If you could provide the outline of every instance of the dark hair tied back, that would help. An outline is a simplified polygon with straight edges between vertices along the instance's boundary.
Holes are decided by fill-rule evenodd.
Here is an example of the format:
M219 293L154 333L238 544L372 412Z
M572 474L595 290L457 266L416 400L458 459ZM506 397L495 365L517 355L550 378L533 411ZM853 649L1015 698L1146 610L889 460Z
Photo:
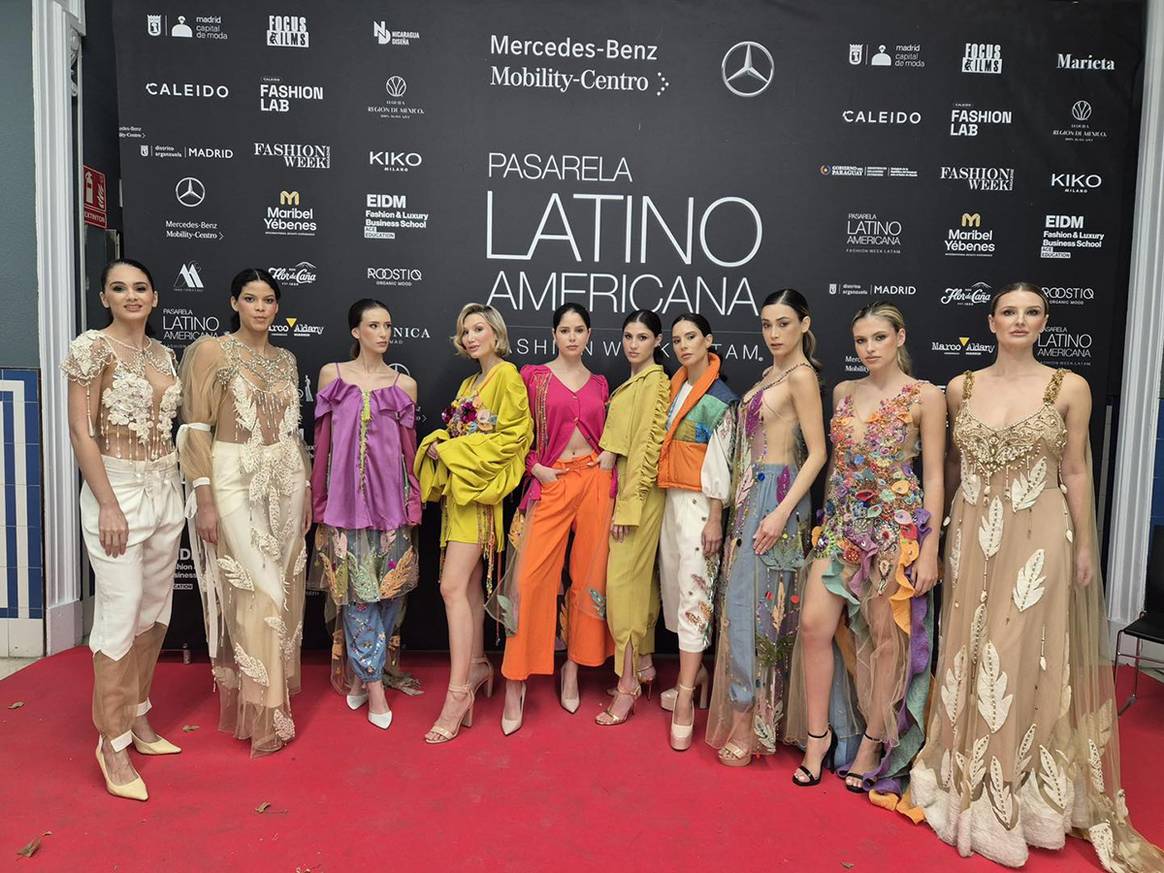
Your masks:
M230 286L230 298L237 300L240 296L244 287L251 282L256 281L263 282L273 291L277 301L281 299L281 289L278 283L268 271L260 268L246 268L238 273L232 278ZM232 330L238 330L240 326L239 313L233 312L231 319Z
M591 326L591 320L590 315L586 307L578 303L570 301L562 304L554 310L552 317L552 325L554 330L557 329L563 317L568 313L572 312L578 315L582 320L588 330Z
M763 301L761 309L771 305L785 305L793 309L800 321L811 316L807 300L800 292L792 288L784 288L771 293ZM802 340L802 349L811 366L819 373L823 368L822 363L815 357L816 347L816 339L810 328L804 334Z
M357 329L361 324L365 313L373 309L382 309L392 315L386 304L378 300L370 298L362 298L353 303L348 312L348 319L349 329ZM351 348L351 357L354 361L359 356L360 350L359 340L355 340Z
M623 330L632 323L642 323L655 337L662 337L662 324L660 318L654 311L646 309L639 309L627 314L622 325ZM656 346L653 351L653 359L656 364L664 365L665 357L660 347Z
M157 294L156 287L150 270L141 262L130 258L121 257L109 261L102 270L99 281L99 291L104 290L110 273L115 266L124 265L138 270L144 274L151 289ZM151 324L147 320L145 331L146 336L151 338L155 337L155 332ZM113 317L110 310L107 324L112 324Z

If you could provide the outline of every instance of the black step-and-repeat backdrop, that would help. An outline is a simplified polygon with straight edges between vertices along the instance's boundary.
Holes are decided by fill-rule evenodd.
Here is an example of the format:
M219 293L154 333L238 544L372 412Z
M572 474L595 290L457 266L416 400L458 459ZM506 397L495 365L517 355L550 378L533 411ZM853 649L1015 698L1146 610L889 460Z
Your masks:
M300 359L304 421L310 423L320 365L347 356L347 305L368 295L388 303L396 326L390 359L419 379L423 435L471 365L453 357L448 339L458 307L469 300L491 301L508 319L517 364L552 358L549 315L563 301L583 302L595 315L591 364L615 385L626 376L618 334L624 313L642 306L658 311L666 326L680 310L699 310L714 326L733 385L747 387L768 363L758 333L757 305L771 290L792 285L807 294L829 383L860 374L847 329L854 309L881 296L905 311L916 372L936 383L991 359L986 302L998 286L1020 278L1044 284L1055 305L1038 354L1090 378L1102 409L1126 286L1142 45L1142 4L1028 2L836 2L739 0L610 2L547 0L329 3L119 0L116 27L126 253L151 265L161 292L158 334L178 351L197 336L228 330L227 282L242 266L265 266L284 289L275 339ZM404 640L417 648L445 645L443 610L436 587L435 514L429 511L422 557L426 583L411 600ZM190 564L182 562L170 645L202 640L200 609ZM308 646L324 638L318 625L308 629Z

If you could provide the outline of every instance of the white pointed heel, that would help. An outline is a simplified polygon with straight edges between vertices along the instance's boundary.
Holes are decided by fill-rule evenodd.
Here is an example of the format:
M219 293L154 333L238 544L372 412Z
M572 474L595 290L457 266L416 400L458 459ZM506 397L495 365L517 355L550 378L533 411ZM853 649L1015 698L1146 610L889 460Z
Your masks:
M368 700L368 694L366 691L362 693L354 695L348 694L346 698L349 709L356 711L366 704Z
M393 712L390 710L384 713L378 713L368 712L367 718L370 723L382 730L387 730L391 725L393 718Z

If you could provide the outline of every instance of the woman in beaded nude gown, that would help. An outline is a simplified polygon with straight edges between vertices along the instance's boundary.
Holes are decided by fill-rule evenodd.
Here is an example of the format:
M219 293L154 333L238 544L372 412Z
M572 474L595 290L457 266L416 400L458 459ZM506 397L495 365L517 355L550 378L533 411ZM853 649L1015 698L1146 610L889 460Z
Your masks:
M849 791L866 792L876 804L917 816L904 797L904 780L922 741L932 642L932 588L938 578L938 545L928 521L941 513L946 413L941 390L912 376L902 313L891 304L876 302L858 311L851 322L855 348L868 376L836 385L831 433L833 452L821 528L817 534L805 592L793 669L793 696L787 738L805 745L804 761L791 778L800 786L815 785L835 753L838 732L829 722L829 701L834 671L833 641L836 636L856 699L847 704L847 718L864 724L862 740L851 762L840 770ZM913 468L919 454L924 464L922 482Z
M754 755L773 753L783 732L791 655L799 618L801 582L811 517L809 491L827 458L821 398L807 301L795 289L783 289L767 296L761 309L761 329L774 363L744 396L735 411L737 431L731 477L735 490L728 502L729 514L720 580L719 629L713 690L706 742L719 751L719 760L727 766L747 766Z
M307 455L299 430L298 374L295 358L288 350L270 346L269 329L278 311L279 285L266 270L244 269L231 282L231 305L237 315L236 331L224 336L202 336L185 350L180 370L183 392L179 453L189 490L190 540L202 597L214 678L220 698L219 729L250 740L252 757L277 751L296 735L289 700L299 689L306 558L305 535L311 520Z
M1120 779L1118 736L1097 545L1088 435L1092 393L1083 377L1038 363L1032 350L1048 319L1048 300L1038 286L1020 282L1000 290L992 302L989 325L998 342L995 364L952 379L946 393L954 426L947 478L955 486L946 536L945 580L937 677L940 696L931 709L926 742L912 769L912 794L936 834L966 856L976 852L1007 866L1023 866L1030 846L1061 849L1068 831L1089 839L1106 871L1164 871L1164 855L1132 828Z

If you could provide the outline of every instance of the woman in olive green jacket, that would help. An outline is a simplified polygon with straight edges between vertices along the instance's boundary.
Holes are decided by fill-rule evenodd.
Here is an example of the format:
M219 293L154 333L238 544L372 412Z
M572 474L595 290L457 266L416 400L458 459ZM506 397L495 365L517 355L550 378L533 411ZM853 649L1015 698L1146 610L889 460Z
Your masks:
M630 376L611 396L600 448L604 449L600 464L617 464L617 492L611 530L611 541L607 566L606 616L615 644L615 670L620 678L612 704L595 719L599 725L623 724L632 713L643 682L654 681L653 665L640 666L638 658L654 653L654 629L659 610L659 592L655 564L664 507L664 494L656 485L658 461L665 430L670 391L668 376L656 359L663 329L656 313L642 309L627 316L623 326L623 349L630 365Z

